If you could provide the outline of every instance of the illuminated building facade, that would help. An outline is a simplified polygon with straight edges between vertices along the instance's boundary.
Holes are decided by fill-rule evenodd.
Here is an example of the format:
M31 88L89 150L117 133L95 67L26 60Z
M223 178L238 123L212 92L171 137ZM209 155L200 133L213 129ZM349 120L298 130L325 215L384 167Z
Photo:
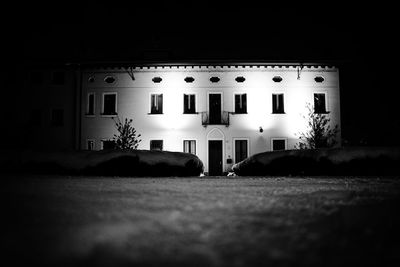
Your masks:
M306 129L306 120L302 117L307 114L306 103L313 105L316 112L328 113L333 125L340 124L339 74L338 67L314 63L304 64L288 63L264 64L255 63L237 64L146 64L129 67L104 68L98 67L86 67L81 70L81 83L79 91L81 105L78 131L79 149L105 150L112 145L110 141L116 132L113 118L132 118L134 127L142 135L139 149L156 149L194 153L204 162L206 174L217 175L228 171L232 165L254 154L267 151L286 149L293 149L298 140L298 133Z

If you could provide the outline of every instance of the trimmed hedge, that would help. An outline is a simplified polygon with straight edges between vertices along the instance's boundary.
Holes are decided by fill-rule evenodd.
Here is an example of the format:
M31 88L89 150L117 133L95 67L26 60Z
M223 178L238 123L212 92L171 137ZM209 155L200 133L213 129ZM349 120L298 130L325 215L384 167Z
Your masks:
M123 151L110 150L106 151L47 152L39 152L27 151L18 153L16 152L3 152L0 161L0 167L3 172L18 173L41 174L91 175L104 176L149 176L153 177L166 176L198 176L203 173L203 163L197 156L190 154L177 152L137 150L131 151Z
M308 150L292 150L271 152L267 152L254 155L245 160L234 165L232 169L237 175L248 176L254 175L258 176L263 175L396 175L400 174L400 148L378 147L347 147L345 148L322 149Z

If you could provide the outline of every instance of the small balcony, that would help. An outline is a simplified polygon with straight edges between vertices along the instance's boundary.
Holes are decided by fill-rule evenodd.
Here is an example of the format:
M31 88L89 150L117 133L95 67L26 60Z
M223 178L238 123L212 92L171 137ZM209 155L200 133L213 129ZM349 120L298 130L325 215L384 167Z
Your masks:
M205 111L206 112L200 112L201 114L202 121L202 125L206 127L206 126L211 125L224 125L228 127L229 125L229 115L233 112L223 111L220 113Z

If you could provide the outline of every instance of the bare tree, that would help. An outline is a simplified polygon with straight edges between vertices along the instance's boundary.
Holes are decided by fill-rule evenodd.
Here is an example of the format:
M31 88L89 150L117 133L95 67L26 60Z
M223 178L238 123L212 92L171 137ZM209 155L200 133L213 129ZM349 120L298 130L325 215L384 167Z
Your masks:
M330 147L334 146L337 142L336 141L336 137L339 131L338 125L335 125L332 129L331 127L330 118L328 117L329 113L315 113L314 108L309 102L306 106L307 110L308 110L307 115L303 116L307 121L307 131L299 133L299 138L300 140L295 146L296 149L312 149Z
M140 136L141 138L141 134L136 135L136 129L131 125L133 121L134 120L125 118L122 123L119 117L117 117L117 121L114 117L113 119L116 127L118 131L118 134L114 134L113 140L115 144L115 149L128 150L133 150L137 149L138 146L141 141Z

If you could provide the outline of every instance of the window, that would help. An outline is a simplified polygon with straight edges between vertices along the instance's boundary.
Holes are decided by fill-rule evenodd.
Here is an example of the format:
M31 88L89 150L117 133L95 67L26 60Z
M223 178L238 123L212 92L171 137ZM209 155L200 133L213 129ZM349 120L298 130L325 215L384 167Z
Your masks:
M326 94L324 93L314 93L314 112L317 113L327 113L326 106Z
M247 158L248 156L248 140L239 139L234 141L235 159L235 163L237 163Z
M116 77L110 76L106 76L104 79L105 82L109 84L110 84L114 83L116 79L114 78Z
M196 153L196 140L184 140L183 143L183 152L186 153L190 153L195 155Z
M104 93L103 96L103 100L102 115L116 115L117 113L117 94L115 93Z
M57 85L61 85L64 84L65 80L65 77L64 72L58 71L54 72L53 71L52 78L52 83Z
M162 114L163 112L163 95L161 94L151 94L151 114Z
M284 113L284 94L272 94L272 113L275 114L280 114Z
M51 114L51 121L50 119L51 126L57 127L62 126L63 126L64 122L64 110L62 109L52 109Z
M195 102L195 95L193 94L184 94L184 114L192 114L196 113Z
M210 80L212 83L216 83L220 81L220 78L218 77L211 77Z
M95 82L95 78L92 76L91 75L88 79L89 84L90 83L94 83Z
M271 141L272 151L286 150L287 148L287 139L283 138L272 138Z
M115 149L115 142L112 140L103 140L101 141L102 143L102 150L111 150Z
M235 81L239 83L243 83L245 80L246 79L242 76L238 76L240 77L236 77L235 80Z
M187 77L183 80L187 83L193 83L195 79L192 77Z
M151 140L150 143L150 150L157 150L162 151L163 149L163 140Z
M87 150L91 150L90 151L95 149L95 141L92 139L88 139L87 142ZM104 148L104 143L103 146Z
M88 93L87 104L86 116L87 115L94 115L95 113L95 94L93 93Z
M247 95L245 94L235 94L235 113L238 114L243 114L247 113Z
M155 83L160 83L162 80L162 78L160 77L155 77L151 80Z
M314 78L315 82L320 83L321 83L325 80L324 79L322 76L318 76Z
M275 82L279 82L278 83L282 81L283 80L281 76L275 76L271 79Z

